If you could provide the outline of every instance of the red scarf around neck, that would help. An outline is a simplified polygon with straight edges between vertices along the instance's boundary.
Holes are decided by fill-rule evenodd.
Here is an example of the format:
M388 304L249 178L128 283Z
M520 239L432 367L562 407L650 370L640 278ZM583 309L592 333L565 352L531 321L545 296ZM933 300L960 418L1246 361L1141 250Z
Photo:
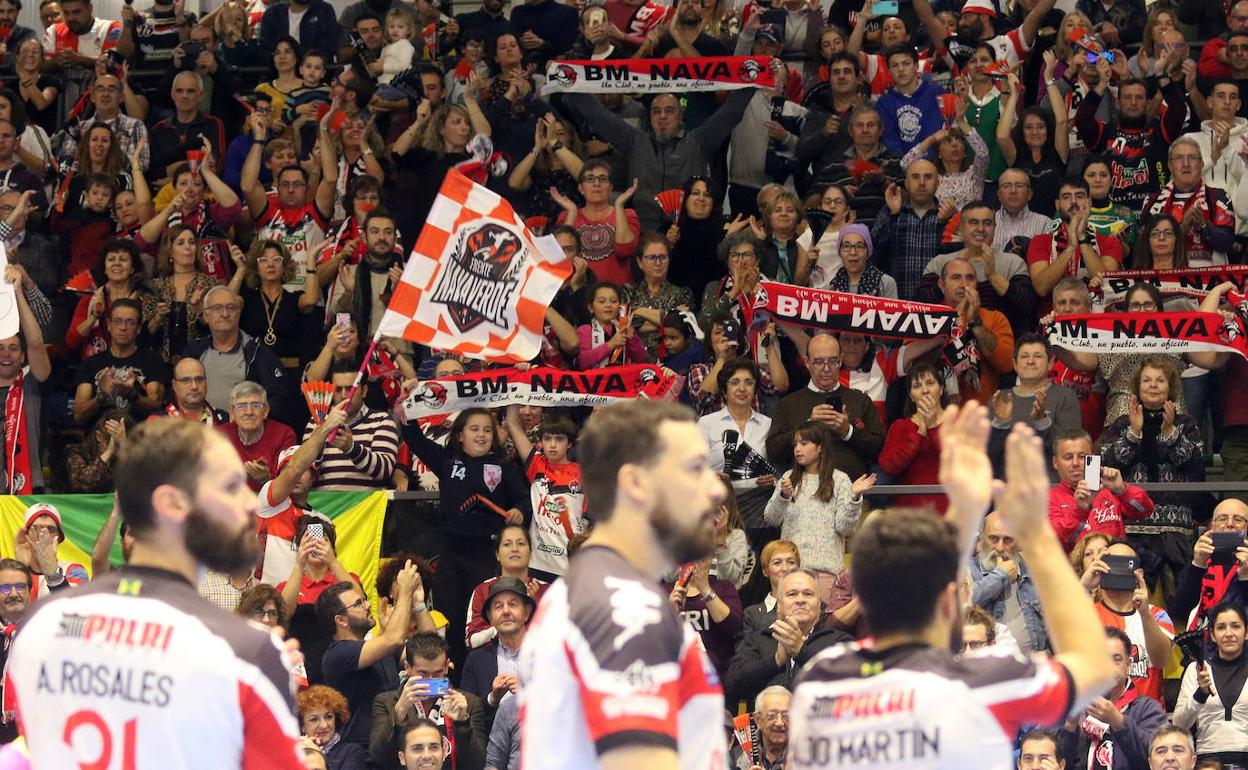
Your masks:
M33 490L33 480L31 476L31 459L29 449L28 423L24 411L24 386L25 372L21 372L9 387L5 405L4 432L4 445L6 478L8 494L16 495L31 494Z

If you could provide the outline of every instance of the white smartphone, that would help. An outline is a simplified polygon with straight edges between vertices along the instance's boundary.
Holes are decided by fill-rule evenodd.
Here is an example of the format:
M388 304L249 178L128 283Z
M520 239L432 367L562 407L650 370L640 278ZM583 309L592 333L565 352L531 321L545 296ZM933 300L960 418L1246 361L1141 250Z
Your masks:
M1098 491L1101 489L1101 457L1098 455L1086 455L1085 462L1085 475L1084 480L1089 490Z

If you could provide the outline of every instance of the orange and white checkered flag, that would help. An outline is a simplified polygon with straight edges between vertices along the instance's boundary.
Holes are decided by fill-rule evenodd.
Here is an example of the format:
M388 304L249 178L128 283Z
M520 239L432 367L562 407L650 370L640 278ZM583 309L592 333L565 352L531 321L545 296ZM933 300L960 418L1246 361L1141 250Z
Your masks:
M452 169L445 179L378 328L379 334L399 337L437 349L500 363L529 362L539 352L546 310L560 286L571 275L573 266L553 236L535 237L507 201Z

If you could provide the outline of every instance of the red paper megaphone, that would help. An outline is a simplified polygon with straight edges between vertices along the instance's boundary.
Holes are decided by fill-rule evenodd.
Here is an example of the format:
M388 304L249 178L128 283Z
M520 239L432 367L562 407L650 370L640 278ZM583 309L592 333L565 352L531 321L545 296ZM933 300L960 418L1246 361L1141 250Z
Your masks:
M947 125L951 125L955 121L958 110L958 95L946 93L939 96L940 104L940 112Z
M535 235L541 236L545 234L549 221L549 216L531 216L525 220L525 226Z
M880 166L865 159L855 158L849 160L846 165L848 173L857 181L861 182L866 175L880 171Z
M678 219L685 194L683 190L679 189L670 189L661 192L655 195L655 199L665 215L670 221L674 222Z

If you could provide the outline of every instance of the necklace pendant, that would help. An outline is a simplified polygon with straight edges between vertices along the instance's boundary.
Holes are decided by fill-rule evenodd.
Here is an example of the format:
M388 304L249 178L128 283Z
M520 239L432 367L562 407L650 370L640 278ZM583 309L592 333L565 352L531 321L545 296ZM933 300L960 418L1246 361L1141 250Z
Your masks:
M271 327L266 333L263 339L264 343L269 346L274 346L277 340L277 337L273 329Z

